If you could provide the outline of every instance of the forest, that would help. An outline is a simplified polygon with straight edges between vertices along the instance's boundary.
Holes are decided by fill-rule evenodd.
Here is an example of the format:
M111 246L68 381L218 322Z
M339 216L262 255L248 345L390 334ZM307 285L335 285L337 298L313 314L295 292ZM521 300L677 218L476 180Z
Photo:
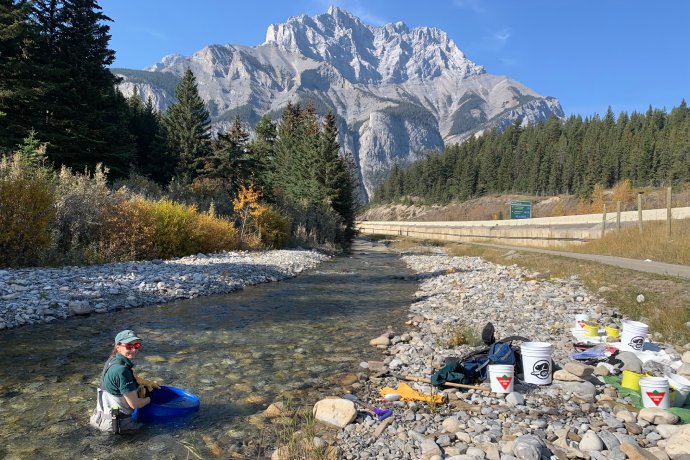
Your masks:
M116 54L110 47L109 20L96 0L0 0L0 235L0 266L27 266L41 264L89 263L180 256L195 252L242 248L281 247L292 245L344 249L351 243L357 203L354 164L340 149L335 115L317 112L312 103L290 103L277 120L264 115L253 128L255 135L237 114L226 132L213 131L208 107L200 96L194 74L188 68L174 89L176 101L161 113L136 93L126 99L117 89L118 78L110 70Z
M394 164L387 179L374 193L373 203L385 203L413 197L428 203L444 203L453 200L461 201L490 194L523 193L537 196L571 194L584 198L590 197L595 187L608 188L627 180L635 186L665 186L690 182L690 114L685 99L668 113L664 110L649 108L646 113L620 113L616 118L610 108L603 118L597 115L590 117L572 116L564 120L553 117L545 122L523 126L519 119L502 132L491 130L470 138L463 143L449 146L441 153L429 153L426 158L404 168Z

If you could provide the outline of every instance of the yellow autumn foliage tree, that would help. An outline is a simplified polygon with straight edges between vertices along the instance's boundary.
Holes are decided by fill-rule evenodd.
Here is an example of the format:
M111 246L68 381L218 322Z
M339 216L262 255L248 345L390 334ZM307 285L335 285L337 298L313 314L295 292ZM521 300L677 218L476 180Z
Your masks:
M248 227L253 225L258 229L255 224L268 209L265 205L260 202L261 194L250 181L249 185L243 184L241 185L236 197L233 201L233 209L238 218L240 229L240 239L244 241L245 235L245 231Z

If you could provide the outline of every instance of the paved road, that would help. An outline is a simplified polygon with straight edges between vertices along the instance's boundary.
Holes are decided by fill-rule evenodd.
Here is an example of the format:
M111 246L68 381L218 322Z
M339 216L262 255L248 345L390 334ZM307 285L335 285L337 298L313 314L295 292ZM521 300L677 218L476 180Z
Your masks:
M690 266L671 264L659 262L624 258L612 256L577 253L525 247L521 246L513 246L484 243L462 243L498 248L515 250L520 251L535 252L592 261L629 269L650 273L673 276L690 279Z

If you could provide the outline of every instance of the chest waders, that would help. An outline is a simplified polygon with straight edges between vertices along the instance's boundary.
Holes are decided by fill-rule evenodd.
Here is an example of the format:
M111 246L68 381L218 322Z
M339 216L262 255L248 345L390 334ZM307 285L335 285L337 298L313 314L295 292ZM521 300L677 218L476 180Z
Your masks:
M121 420L126 419L131 417L131 414L122 413L120 410L120 406L116 405L111 406L109 413L105 411L106 408L104 404L104 394L106 391L103 384L103 380L107 372L113 365L120 364L126 366L126 363L120 359L116 360L112 359L105 363L103 370L101 374L99 386L97 391L98 403L98 407L101 408L103 413L110 416L111 424L111 432L117 434L121 434Z

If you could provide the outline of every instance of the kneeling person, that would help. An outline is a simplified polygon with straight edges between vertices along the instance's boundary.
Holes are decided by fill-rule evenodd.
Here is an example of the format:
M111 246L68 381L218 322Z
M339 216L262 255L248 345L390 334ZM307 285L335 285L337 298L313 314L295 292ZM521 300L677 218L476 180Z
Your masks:
M97 404L90 419L90 424L99 430L116 433L138 430L143 425L132 420L131 415L134 410L145 406L151 402L150 397L145 396L146 390L159 387L157 383L136 377L132 369L134 365L132 361L142 346L142 341L132 330L124 330L117 334L111 356L105 364L101 375L99 387L97 391Z

